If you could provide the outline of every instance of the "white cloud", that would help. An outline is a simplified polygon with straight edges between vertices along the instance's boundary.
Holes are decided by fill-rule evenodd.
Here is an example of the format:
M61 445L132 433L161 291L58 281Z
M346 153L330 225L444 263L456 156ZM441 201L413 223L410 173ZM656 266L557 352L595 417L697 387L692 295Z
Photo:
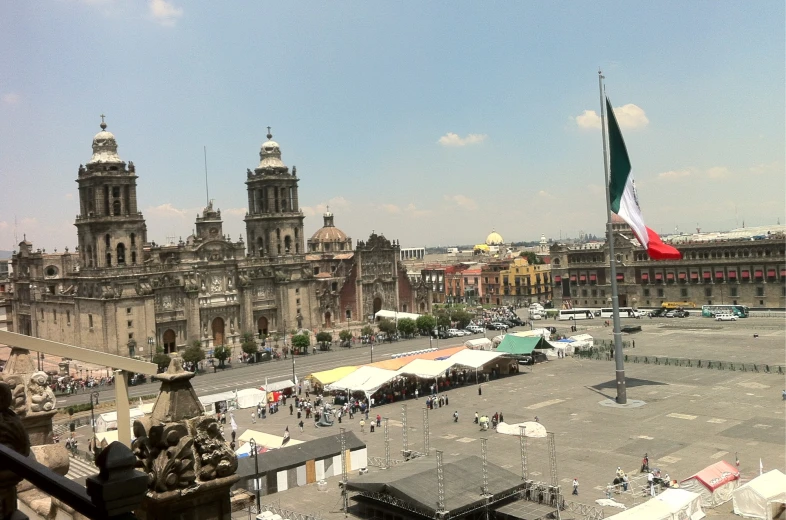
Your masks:
M635 129L644 127L648 125L649 121L644 110L635 104L628 104L614 108L614 112L621 129ZM580 128L587 129L599 129L601 125L600 115L593 110L586 110L581 114L573 119Z
M477 210L478 206L477 202L470 198L464 195L458 194L456 195L445 195L444 198L446 200L454 203L460 207L464 209L471 210Z
M28 227L35 227L39 224L37 218L33 217L25 217L19 221L19 225L23 227L27 226Z
M488 136L485 134L469 134L463 138L452 132L448 132L447 134L439 138L438 143L446 147L460 147L477 144L481 143L486 140Z
M417 218L428 216L432 216L433 212L432 210L422 210L417 208L414 203L410 203L406 208L407 214Z
M10 105L14 105L18 104L21 100L21 96L17 93L9 92L11 93L6 93L2 95L2 100L3 104Z
M575 120L578 126L585 129L598 128L598 130L601 126L601 120L599 115L593 110L586 110L580 115L575 117Z
M337 209L340 212L349 212L351 207L351 202L342 196L336 196L327 201L321 202L313 206L303 206L300 208L305 216L313 216L322 215L330 209L331 212L336 213Z
M238 217L244 217L247 213L247 209L243 207L239 208L230 208L222 211L223 214Z
M183 14L183 9L176 7L170 2L166 0L150 0L148 4L151 18L156 22L163 26L171 27L175 25L177 21Z
M71 193L66 193L64 196L65 199L68 200L72 200L73 198L73 194Z
M663 172L658 174L658 178L662 180L675 180L690 176L692 172L688 169L684 169L680 170L674 170Z
M727 167L721 167L717 166L710 168L706 171L706 176L712 179L719 179L728 177L731 173Z
M386 212L392 214L397 214L401 213L401 208L398 206L394 204L382 204L379 208Z
M175 207L170 203L166 203L158 206L146 208L144 212L147 216L158 217L171 218L175 217L180 218L186 218L189 213L194 213L194 209L180 209Z
M554 195L553 195L548 192L544 190L540 190L538 193L538 196L542 198L550 199L554 199L555 198Z

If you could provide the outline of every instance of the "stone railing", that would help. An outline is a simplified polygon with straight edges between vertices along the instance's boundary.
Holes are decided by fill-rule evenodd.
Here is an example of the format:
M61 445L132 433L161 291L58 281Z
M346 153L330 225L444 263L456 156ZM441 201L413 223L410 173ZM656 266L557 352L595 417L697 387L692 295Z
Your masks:
M16 509L16 501L15 490L18 479L25 479L40 490L72 508L79 513L91 519L136 519L132 512L141 504L147 488L147 476L140 472L134 470L135 458L130 449L118 442L114 442L102 452L97 461L101 473L87 479L87 488L82 487L73 481L54 472L47 467L25 456L0 443L0 467L11 472L17 477L9 482L0 480L0 494L3 498L0 510L0 517L22 520L29 518Z

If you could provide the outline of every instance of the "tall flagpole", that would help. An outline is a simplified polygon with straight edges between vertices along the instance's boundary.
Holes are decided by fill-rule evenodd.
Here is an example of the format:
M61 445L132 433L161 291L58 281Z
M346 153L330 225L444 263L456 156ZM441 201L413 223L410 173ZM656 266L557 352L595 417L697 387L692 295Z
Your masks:
M616 259L614 251L614 238L612 228L612 214L610 204L609 165L607 150L606 115L605 90L603 81L604 77L600 69L598 73L599 79L603 149L607 219L607 241L609 248L609 253L612 299L613 319L613 330L617 393L616 403L621 404L627 404L627 397L620 326L618 290L616 272Z

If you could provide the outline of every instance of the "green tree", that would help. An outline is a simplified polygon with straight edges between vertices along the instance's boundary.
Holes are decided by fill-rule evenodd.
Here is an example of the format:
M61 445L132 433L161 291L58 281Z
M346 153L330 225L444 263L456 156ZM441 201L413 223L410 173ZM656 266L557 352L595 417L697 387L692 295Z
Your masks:
M373 334L374 334L374 332L373 328L369 325L365 325L362 329L361 331L361 335L365 336L369 336Z
M417 318L415 322L417 330L423 335L430 335L436 326L438 321L432 316L428 315L422 315Z
M171 357L165 353L163 348L156 346L156 353L153 357L152 362L158 365L159 369L165 369L169 365L171 361Z
M196 366L201 361L205 359L205 353L201 346L201 343L196 339L190 346L185 349L182 355L183 360L187 362L192 363Z
M342 341L349 341L352 339L353 335L351 331L347 329L344 329L340 331L339 335L339 339Z
M417 329L415 320L408 318L403 318L398 321L397 326L398 330L403 336L408 337L414 334Z
M462 329L466 328L469 324L472 319L472 315L464 310L460 310L452 312L452 320L457 322L457 328Z
M333 338L331 333L324 331L320 331L316 336L316 340L319 344L321 350L328 350L330 343L332 343Z
M451 321L450 317L448 313L442 310L436 317L437 324L438 328L443 329L447 329L451 327Z
M396 324L393 320L387 319L382 319L378 324L378 329L389 336L395 335L396 331Z
M529 251L530 252L521 252L520 256L525 257L530 265L539 265L545 262L533 252Z
M301 354L306 353L309 346L310 342L308 335L304 334L297 334L292 336L292 340L293 354L296 352L300 352Z
M224 361L231 356L231 350L228 346L224 345L219 345L214 348L213 355L215 358L219 360L219 367L222 368L224 367Z
M255 335L250 332L246 332L242 334L241 345L243 352L250 356L254 356L258 353L259 348L256 342Z

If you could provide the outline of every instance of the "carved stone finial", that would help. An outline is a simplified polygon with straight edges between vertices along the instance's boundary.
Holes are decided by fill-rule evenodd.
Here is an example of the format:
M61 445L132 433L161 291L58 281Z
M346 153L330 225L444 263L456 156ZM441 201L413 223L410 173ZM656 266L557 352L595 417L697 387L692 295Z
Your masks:
M0 443L5 445L24 456L28 456L30 452L30 441L25 429L20 419L12 409L15 399L13 392L10 386L4 382L0 382Z
M101 129L104 130L108 127L107 126L105 122L105 115L103 114L100 115L102 121L100 125Z
M272 139L271 127L269 125L267 128L268 132L267 136L266 136L268 139Z

